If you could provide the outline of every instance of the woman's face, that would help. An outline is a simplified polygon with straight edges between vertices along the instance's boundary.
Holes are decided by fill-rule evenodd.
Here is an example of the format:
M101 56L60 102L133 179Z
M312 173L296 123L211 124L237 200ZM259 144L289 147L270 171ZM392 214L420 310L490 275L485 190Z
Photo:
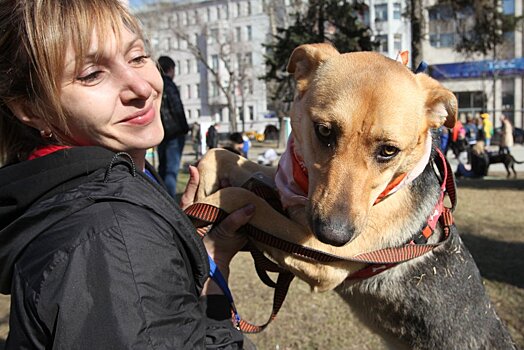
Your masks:
M118 42L114 36L108 36L108 40L100 43L94 35L87 57L85 57L80 70L75 72L75 62L76 54L70 45L66 53L66 64L61 91L61 102L68 116L68 126L71 134L65 138L72 144L82 146L97 145L116 151L126 151L141 164L146 150L160 143L163 137L163 130L159 113L163 86L163 81L155 64L146 52L143 41L125 28Z

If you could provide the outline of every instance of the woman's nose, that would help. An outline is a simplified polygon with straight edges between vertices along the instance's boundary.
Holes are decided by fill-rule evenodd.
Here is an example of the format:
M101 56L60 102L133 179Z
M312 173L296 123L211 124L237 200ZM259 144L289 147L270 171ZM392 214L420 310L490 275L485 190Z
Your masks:
M123 88L121 94L123 102L129 102L133 100L143 100L147 99L151 96L153 89L150 83L146 78L145 72L135 68L129 67L122 72L120 79L122 79Z

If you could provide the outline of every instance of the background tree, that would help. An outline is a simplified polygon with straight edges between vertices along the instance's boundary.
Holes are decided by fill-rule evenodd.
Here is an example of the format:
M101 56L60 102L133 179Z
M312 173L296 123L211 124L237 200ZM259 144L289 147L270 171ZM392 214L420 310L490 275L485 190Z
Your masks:
M277 111L277 117L286 116L289 110L289 104L293 98L294 84L291 78L286 72L288 60L294 48L302 44L326 42L330 42L341 52L347 52L371 50L378 45L372 39L372 34L369 27L363 23L361 19L368 6L361 1L342 0L310 0L305 11L294 13L295 22L287 28L279 27L271 43L267 44L266 62L267 72L263 79L268 83L272 109Z

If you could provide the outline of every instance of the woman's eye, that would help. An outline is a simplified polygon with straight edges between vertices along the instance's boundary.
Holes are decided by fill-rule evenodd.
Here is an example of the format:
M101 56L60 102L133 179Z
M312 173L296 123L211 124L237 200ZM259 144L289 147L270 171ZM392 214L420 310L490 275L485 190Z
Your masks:
M77 77L76 79L82 83L91 83L95 81L100 77L103 72L104 71L95 71L86 75Z
M148 55L143 55L136 57L131 60L131 62L137 64L141 64L146 63L146 61L152 56Z
M380 147L378 153L378 157L379 161L387 161L391 159L396 156L399 152L400 150L396 147L389 145L385 145Z

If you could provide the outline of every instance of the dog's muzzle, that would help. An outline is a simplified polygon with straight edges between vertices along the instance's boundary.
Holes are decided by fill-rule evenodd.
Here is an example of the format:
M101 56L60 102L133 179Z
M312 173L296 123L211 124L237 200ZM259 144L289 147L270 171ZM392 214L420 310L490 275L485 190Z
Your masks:
M342 246L351 241L355 234L355 226L346 218L342 218L332 217L326 218L316 215L312 215L310 225L317 239L324 243L335 246Z

